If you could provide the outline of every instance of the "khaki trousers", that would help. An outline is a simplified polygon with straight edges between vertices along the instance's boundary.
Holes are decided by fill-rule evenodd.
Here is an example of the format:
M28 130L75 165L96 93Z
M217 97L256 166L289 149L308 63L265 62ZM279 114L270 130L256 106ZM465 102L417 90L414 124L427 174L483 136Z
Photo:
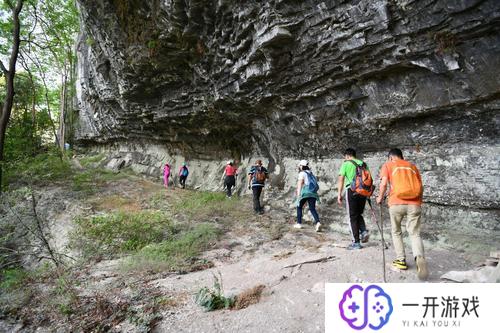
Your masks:
M389 207L392 231L392 237L397 258L397 259L401 260L405 259L405 250L402 236L401 223L404 217L406 216L406 229L410 237L413 255L414 257L419 256L424 256L423 242L420 235L421 219L421 207L417 205L393 205Z

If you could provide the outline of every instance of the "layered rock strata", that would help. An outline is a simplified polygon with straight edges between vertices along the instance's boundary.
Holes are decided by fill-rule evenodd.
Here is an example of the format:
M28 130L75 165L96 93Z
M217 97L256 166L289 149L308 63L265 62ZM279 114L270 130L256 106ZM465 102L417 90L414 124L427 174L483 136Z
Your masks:
M274 173L276 187L285 192L294 184L296 159L308 158L315 163L328 197L334 196L333 187L342 149L350 145L364 153L374 171L381 165L388 147L399 146L421 168L426 186L427 214L435 228L470 235L479 231L495 241L499 241L500 225L500 139L500 2L493 0L442 1L437 0L263 1L189 0L79 0L82 30L78 46L78 77L79 127L76 138L79 145L112 152L116 158L131 157L127 162L146 173L155 173L164 159L187 160L219 170L223 159L235 158L247 161L258 154L267 158ZM216 185L203 176L200 187L214 189Z

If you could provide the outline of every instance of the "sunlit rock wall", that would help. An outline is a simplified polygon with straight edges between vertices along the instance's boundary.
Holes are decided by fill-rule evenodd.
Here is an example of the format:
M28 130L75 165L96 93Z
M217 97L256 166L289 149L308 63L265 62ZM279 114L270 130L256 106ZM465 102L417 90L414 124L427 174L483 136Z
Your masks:
M141 157L129 163L144 165L143 172L152 175L167 156L222 165L222 160L233 157L248 162L254 156L264 156L269 160L276 188L286 191L295 183L295 161L305 157L317 165L327 198L334 197L333 187L343 148L352 146L365 155L373 170L378 170L389 147L398 146L421 168L426 186L425 198L430 225L444 233L459 232L470 238L477 232L485 233L487 239L500 242L500 157L500 2L495 0L420 0L298 1L108 0L79 0L82 30L78 46L78 77L79 127L76 139L80 146L106 150L112 153L127 151ZM337 215L341 210L332 207Z

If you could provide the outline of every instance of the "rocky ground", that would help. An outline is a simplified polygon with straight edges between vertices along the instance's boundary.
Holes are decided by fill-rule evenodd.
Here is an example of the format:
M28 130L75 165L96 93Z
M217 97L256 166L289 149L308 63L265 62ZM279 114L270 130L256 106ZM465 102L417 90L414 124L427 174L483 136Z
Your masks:
M230 211L218 210L212 213L200 209L195 213L172 209L177 204L199 193L189 189L171 188L167 190L157 183L133 176L127 176L101 184L98 191L84 198L60 196L56 188L49 191L53 201L62 200L67 205L58 205L61 213L49 215L55 218L52 229L56 235L54 241L60 247L72 226L71 220L80 215L97 215L118 210L135 212L154 207L169 213L179 223L196 223L206 222L221 226L225 232L200 257L192 260L207 263L185 271L171 271L145 266L140 270L130 270L125 264L127 257L73 264L63 275L59 274L53 281L48 278L36 283L38 301L0 321L0 330L17 332L34 331L38 332L88 330L123 332L153 331L162 332L319 332L324 330L324 284L338 282L381 282L383 278L381 244L374 225L369 221L372 231L372 238L362 250L353 252L345 249L349 242L346 225L329 216L328 203L318 208L325 227L323 232L317 234L309 223L301 230L293 229L294 217L288 201L270 191L265 194L266 212L263 216L251 214L251 196L229 198L220 207L229 207ZM260 291L252 296L251 304L241 310L222 310L207 312L195 303L194 296L203 287L213 288L214 276L221 278L224 296L239 295L255 286ZM446 271L471 269L477 262L465 253L459 253L427 243L426 248L431 275L428 282L443 282L440 278ZM50 307L51 301L39 296L55 282L56 287L71 295L71 306L78 307L61 316L65 309ZM387 282L418 283L414 262L410 261L410 270L403 272L393 270L386 264ZM390 245L386 253L388 263L394 258L393 249ZM91 326L73 326L76 319ZM386 221L386 238L391 242ZM61 278L67 285L61 289ZM41 198L39 205L45 204Z

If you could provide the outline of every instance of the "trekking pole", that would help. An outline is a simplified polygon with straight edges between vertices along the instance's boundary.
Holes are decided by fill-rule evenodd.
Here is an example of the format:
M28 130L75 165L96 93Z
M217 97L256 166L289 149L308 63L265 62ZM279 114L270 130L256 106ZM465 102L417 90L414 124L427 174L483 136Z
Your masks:
M386 280L386 266L385 251L388 247L384 239L383 229L382 210L382 205L380 205L380 225L377 220L374 208L373 207L370 199L368 199L368 201L370 208L373 220L377 226L379 232L381 236L382 251L383 267L383 281L385 284Z

